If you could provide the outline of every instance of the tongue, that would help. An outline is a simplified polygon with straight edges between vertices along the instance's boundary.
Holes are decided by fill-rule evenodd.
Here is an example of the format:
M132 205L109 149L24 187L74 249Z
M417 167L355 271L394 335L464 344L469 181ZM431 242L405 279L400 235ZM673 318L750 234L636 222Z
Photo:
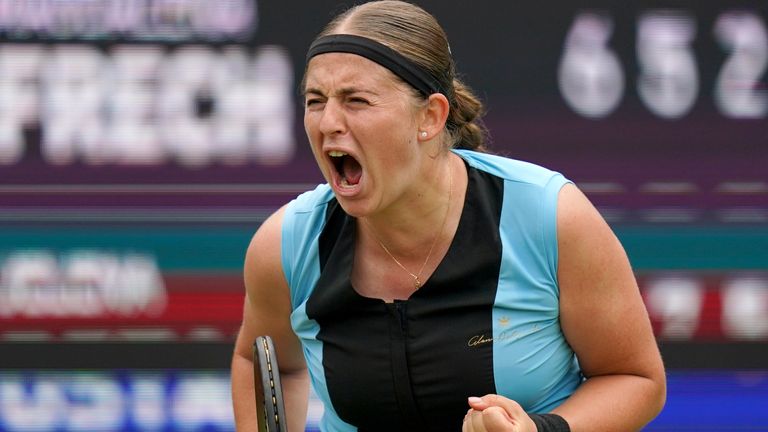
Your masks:
M358 162L353 158L348 156L344 158L343 165L343 174L346 181L349 185L354 185L358 184L362 175L362 168Z

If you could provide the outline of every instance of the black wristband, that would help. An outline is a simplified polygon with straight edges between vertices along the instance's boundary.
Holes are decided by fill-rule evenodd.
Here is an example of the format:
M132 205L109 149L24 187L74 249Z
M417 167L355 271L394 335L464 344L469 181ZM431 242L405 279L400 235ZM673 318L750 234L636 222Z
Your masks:
M537 428L537 432L570 432L569 424L560 416L556 414L529 414L529 416L533 421Z

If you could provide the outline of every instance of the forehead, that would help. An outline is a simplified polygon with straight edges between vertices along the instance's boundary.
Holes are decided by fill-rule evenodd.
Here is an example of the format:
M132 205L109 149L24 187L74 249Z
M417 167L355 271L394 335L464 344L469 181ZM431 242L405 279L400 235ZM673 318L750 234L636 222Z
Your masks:
M305 87L318 89L327 91L339 87L357 87L380 90L399 89L406 84L399 81L392 72L380 65L364 57L347 53L328 53L314 56L308 64L305 80Z

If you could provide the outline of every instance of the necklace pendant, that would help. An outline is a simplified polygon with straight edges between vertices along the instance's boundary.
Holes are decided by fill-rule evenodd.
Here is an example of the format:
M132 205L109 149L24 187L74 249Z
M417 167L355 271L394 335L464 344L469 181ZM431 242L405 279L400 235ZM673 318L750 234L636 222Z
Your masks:
M415 287L418 291L419 288L421 288L422 284L418 277L415 277L414 280Z

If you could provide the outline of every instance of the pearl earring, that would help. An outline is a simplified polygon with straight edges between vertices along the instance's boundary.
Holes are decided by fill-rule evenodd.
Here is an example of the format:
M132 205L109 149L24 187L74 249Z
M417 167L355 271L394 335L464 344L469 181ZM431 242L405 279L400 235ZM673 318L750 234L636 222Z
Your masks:
M426 138L428 134L426 131L421 131L420 134L421 138Z

